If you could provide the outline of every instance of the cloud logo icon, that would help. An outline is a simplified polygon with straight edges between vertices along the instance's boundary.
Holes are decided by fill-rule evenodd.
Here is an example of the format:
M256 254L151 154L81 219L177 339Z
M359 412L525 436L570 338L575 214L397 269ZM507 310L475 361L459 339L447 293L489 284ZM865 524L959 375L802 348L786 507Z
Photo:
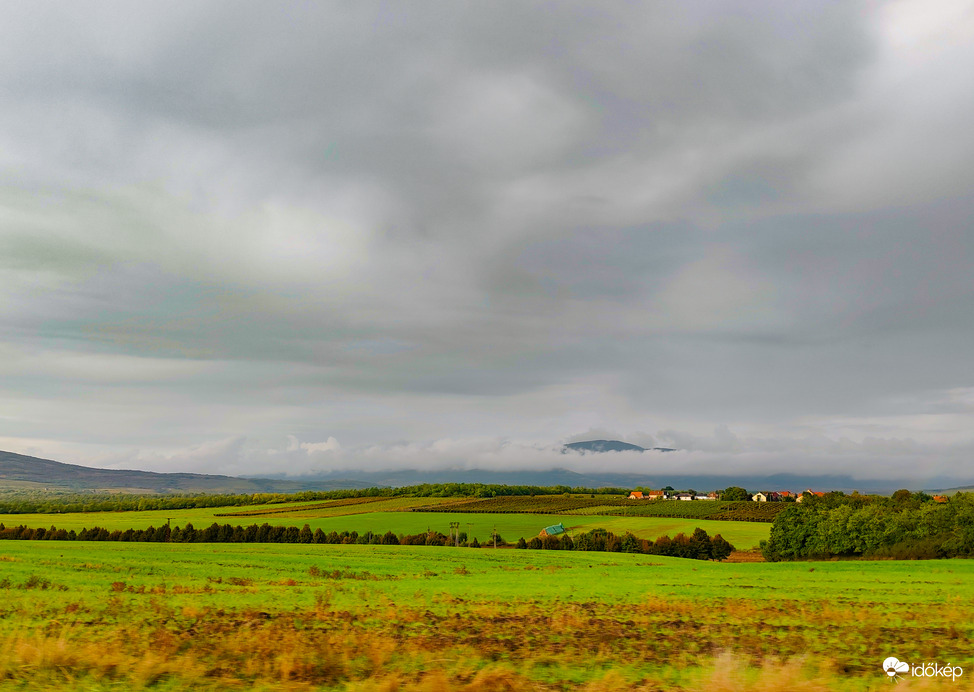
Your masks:
M909 671L909 664L900 661L894 657L888 657L883 662L883 668L887 675L894 678L898 673L905 673Z

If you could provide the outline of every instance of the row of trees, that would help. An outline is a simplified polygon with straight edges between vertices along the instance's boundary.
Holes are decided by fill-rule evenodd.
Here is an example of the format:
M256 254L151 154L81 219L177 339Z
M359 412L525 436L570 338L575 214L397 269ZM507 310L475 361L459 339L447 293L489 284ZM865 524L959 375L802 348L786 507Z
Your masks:
M482 547L477 538L469 539L464 532L450 537L434 530L415 534L396 534L390 531L380 534L369 531L362 534L347 531L326 533L320 528L312 531L307 523L302 528L252 524L247 526L214 523L203 529L197 529L191 524L171 528L167 525L142 529L110 530L103 527L84 528L80 531L51 528L7 527L0 523L0 539L15 540L44 540L203 543L252 543L422 545ZM672 538L664 535L653 542L638 538L631 533L620 536L603 529L595 529L572 538L566 534L561 536L535 537L527 541L522 537L515 547L525 549L571 550L639 553L698 559L719 560L726 558L735 548L718 534L711 538L704 529L699 528L690 536L681 533ZM490 545L507 546L505 540L498 535L491 539Z
M301 529L295 526L273 526L266 523L246 526L214 523L203 529L197 529L191 524L171 528L167 525L142 529L110 530L103 527L84 528L80 531L60 529L53 526L48 529L22 526L6 527L0 523L0 539L17 540L58 540L142 542L209 543L284 543L325 544L423 545L456 545L458 541L438 532L429 531L414 535L396 534L390 531L382 534L369 531L361 534L355 531L332 532L326 533L320 528L313 531L306 523ZM479 548L476 538L468 542L465 534L461 534L459 544ZM498 537L498 545L504 545L503 540Z
M810 498L781 512L773 522L769 539L762 543L762 553L770 561L851 556L861 556L879 558L920 559L974 555L974 494L958 493L944 502L935 502L929 495L900 490L891 497L856 495L847 496L838 492L819 498Z
M594 529L573 538L567 534L556 536L535 537L527 541L523 538L518 541L516 549L570 550L638 553L705 560L722 560L729 556L735 547L719 534L712 537L702 528L697 528L690 537L680 532L673 538L662 536L653 541L638 538L629 531L621 537L604 529Z
M75 493L54 494L50 492L22 491L3 493L0 497L0 513L9 514L36 513L69 513L119 511L141 511L244 506L305 501L328 500L363 497L379 497L391 495L392 489L371 488L360 490L311 491L289 494L279 493L227 494L175 494L156 496L117 494Z

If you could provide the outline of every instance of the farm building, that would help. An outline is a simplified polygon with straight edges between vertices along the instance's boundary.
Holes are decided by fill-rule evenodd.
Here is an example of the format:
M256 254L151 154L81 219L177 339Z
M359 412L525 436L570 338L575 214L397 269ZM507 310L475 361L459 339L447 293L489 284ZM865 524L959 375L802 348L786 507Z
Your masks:
M667 496L665 491L661 490L650 490L646 492L638 491L632 491L628 497L631 500L647 500L666 499Z
M759 502L766 502L768 499L764 493L759 492L752 495L752 501Z
M543 529L539 534L540 537L552 536L559 535L565 533L565 528L562 523L560 523L555 525L549 526Z

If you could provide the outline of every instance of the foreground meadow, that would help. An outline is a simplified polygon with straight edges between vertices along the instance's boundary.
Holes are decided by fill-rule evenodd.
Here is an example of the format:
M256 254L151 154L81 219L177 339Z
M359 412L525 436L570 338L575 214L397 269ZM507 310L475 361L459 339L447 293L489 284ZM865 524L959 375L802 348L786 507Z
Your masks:
M939 685L942 689L971 689L974 561L725 564L628 554L346 545L137 544L76 542L6 541L0 544L0 689L171 690L209 689L326 690L573 690L890 689L880 666L885 657L962 666L968 675ZM908 678L897 689L918 688Z

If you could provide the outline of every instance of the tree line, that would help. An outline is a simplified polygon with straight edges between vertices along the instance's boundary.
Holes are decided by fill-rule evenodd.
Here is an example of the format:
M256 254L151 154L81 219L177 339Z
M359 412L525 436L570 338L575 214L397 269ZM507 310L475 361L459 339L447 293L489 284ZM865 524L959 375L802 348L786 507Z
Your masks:
M307 523L300 529L296 526L251 525L247 526L214 523L204 529L197 529L190 523L183 527L164 525L142 529L109 530L103 527L84 528L79 531L61 529L23 526L7 527L0 522L0 540L38 540L209 543L361 544L378 545L414 545L455 546L478 548L483 546L476 537L469 538L464 531L449 536L437 531L406 534L346 531L325 533L320 527L313 531ZM698 559L719 560L726 558L735 548L719 535L710 537L705 530L699 528L689 537L682 533L673 538L663 536L653 541L638 538L631 533L620 536L603 529L595 529L572 538L566 534L562 536L533 537L528 542L522 537L514 547L524 549L571 550L638 553ZM503 538L495 534L487 545L509 546Z
M387 532L383 534L368 532L361 534L355 531L332 532L326 533L320 528L313 531L307 523L303 527L263 524L246 526L214 523L205 528L197 529L190 523L183 527L165 524L158 527L151 526L145 529L110 530L103 527L84 528L79 531L59 529L52 525L49 529L23 526L7 527L0 522L0 540L56 540L79 541L157 542L190 543L281 543L332 544L445 545L448 538L436 532L426 532L413 536Z
M974 494L958 493L942 502L935 501L929 494L899 490L890 497L852 494L848 496L838 492L807 499L782 511L774 520L768 541L762 542L762 552L767 560L824 559L835 557L853 557L919 559L974 556Z
M116 511L141 511L225 507L321 500L330 500L363 497L384 496L390 489L372 488L357 490L309 491L290 494L277 493L229 494L176 494L156 496L129 494L98 494L76 493L52 494L48 492L5 493L0 500L0 513L9 514L40 513L78 513Z
M569 550L637 553L705 560L723 560L736 548L719 534L712 537L702 528L697 528L690 537L680 532L673 538L662 536L653 541L638 538L630 532L620 536L606 530L598 528L578 535L574 538L567 534L540 537L536 536L527 541L522 537L515 547L522 549Z

